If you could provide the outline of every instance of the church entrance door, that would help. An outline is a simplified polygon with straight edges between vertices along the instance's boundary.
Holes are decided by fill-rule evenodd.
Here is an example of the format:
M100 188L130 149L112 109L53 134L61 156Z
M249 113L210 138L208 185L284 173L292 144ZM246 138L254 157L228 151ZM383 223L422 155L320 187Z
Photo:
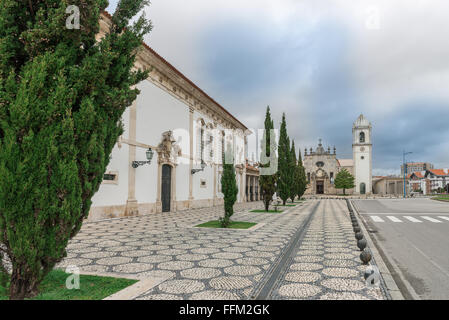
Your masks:
M162 168L162 186L161 191L162 208L162 212L170 212L171 208L170 203L171 205L171 166L167 165L163 165Z
M316 194L324 194L324 181L317 181L316 184Z
M366 185L365 183L361 183L360 188L360 192L363 196L364 195L366 194Z

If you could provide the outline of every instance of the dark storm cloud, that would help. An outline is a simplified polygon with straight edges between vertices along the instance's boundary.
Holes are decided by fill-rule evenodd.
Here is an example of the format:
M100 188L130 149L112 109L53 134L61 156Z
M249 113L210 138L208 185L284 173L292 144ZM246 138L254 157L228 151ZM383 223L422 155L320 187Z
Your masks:
M352 158L352 124L362 112L373 124L373 160L375 174L397 173L402 159L402 150L413 151L408 160L435 162L436 167L449 167L449 132L447 127L449 108L449 44L446 39L449 28L448 12L449 2L442 0L434 0L430 6L427 1L385 0L373 0L368 4L362 1L326 0L303 1L289 0L259 0L256 7L253 0L190 0L188 6L184 0L153 0L147 12L155 27L146 41L155 49L250 128L262 128L266 105L270 105L275 122L278 127L283 112L287 113L289 134L303 153L304 147L316 147L319 138L323 139L325 146L336 146L339 158ZM373 29L366 23L378 19L378 26ZM374 12L380 16L369 16Z
M424 162L435 162L436 167L448 167L449 161L449 152L447 143L449 139L449 127L448 123L449 115L449 104L429 101L421 101L405 105L398 109L393 111L386 117L379 118L375 117L373 120L376 125L373 138L376 145L374 152L375 167L382 168L399 168L402 161L402 151L413 152L413 154L407 156L407 161Z

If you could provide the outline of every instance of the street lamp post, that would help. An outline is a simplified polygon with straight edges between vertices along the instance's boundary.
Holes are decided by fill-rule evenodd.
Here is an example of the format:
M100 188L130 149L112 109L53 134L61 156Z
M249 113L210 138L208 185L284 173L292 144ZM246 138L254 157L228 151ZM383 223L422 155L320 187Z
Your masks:
M407 168L406 161L405 159L406 155L414 153L412 152L407 152L403 151L403 162L404 178L403 186L404 194L404 198L406 198L406 182Z
M202 160L201 161L201 169L193 169L191 170L191 174L194 175L195 173L204 171L205 167L206 167L206 163Z
M151 164L152 159L153 159L154 152L150 147L146 152L146 157L148 161L133 161L132 163L132 167L135 169L146 164Z

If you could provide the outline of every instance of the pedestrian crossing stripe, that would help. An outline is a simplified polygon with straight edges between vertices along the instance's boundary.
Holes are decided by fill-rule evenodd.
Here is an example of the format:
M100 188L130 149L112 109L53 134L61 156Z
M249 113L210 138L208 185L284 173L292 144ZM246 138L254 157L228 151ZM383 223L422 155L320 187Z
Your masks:
M443 221L427 216L419 216L415 217L409 216L402 216L398 217L394 216L386 216L387 219L395 223L400 223L405 222L400 219L401 218L402 218L414 223L422 223L428 221L434 223L443 223ZM382 218L382 217L374 215L369 215L372 220L372 221L382 223L386 221ZM449 216L438 216L437 218L444 220L449 221ZM419 218L425 221L422 221L417 218Z
M405 218L412 222L417 223L421 223L423 222L413 217L409 216L404 216L404 218Z
M426 216L422 216L422 218L427 220L431 222L438 223L442 223L442 222L436 219Z
M401 223L403 222L399 219L393 216L387 216L387 218L396 223Z
M375 222L384 222L384 220L378 216L371 216L372 220Z

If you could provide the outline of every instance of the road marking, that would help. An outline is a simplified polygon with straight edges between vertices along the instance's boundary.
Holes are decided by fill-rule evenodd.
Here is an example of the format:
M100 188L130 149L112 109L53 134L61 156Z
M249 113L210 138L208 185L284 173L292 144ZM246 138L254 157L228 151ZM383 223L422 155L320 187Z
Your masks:
M439 218L449 221L449 217L445 216L439 216Z
M387 216L387 218L396 223L400 223L403 222L399 219L393 216Z
M391 215L397 215L406 216L404 215L410 216L420 214L427 214L436 215L434 216L441 214L449 214L449 212L425 212L421 211L419 212L364 212L360 214L365 215L374 215L378 216Z
M384 222L384 220L378 216L371 216L371 219L375 222Z
M436 219L430 217L424 216L422 216L422 218L427 220L431 222L437 223L441 223L443 222Z
M404 218L405 218L412 222L417 223L421 223L423 222L413 217L409 216L404 216Z

